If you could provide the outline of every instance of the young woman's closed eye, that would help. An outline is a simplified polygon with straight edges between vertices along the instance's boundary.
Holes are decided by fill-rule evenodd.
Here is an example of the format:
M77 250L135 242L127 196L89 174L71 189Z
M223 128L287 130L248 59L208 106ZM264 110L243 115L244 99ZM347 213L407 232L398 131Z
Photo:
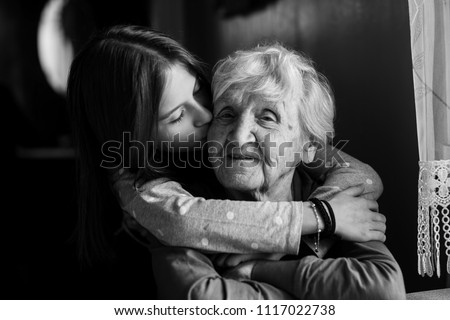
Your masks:
M208 108L210 104L209 95L199 76L195 76L182 65L174 64L167 73L167 79L165 89L164 89L159 110L160 115L158 126L158 140L170 142L171 150L176 152L181 146L185 148L197 145L206 138L209 123L212 117L211 113Z

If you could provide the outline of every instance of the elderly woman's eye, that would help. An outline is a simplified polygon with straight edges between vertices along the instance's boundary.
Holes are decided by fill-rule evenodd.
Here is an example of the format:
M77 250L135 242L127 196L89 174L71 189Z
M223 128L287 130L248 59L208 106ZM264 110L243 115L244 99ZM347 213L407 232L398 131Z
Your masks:
M216 119L223 120L230 120L234 118L234 114L230 109L226 108L225 108L215 116Z
M274 122L278 122L278 118L276 114L274 112L267 110L262 114L261 118L263 121Z

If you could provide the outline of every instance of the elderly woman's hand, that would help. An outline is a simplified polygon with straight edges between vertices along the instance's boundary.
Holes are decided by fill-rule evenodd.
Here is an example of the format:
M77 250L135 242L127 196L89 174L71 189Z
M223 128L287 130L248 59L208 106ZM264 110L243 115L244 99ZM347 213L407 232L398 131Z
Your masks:
M242 254L220 253L211 256L210 258L213 263L215 267L222 268L230 268L235 267L240 264L244 262L255 260L279 260L286 254L280 253L262 253Z
M250 280L252 275L253 269L257 262L257 260L253 260L249 261L243 262L234 267L227 269L220 274L224 277L236 280Z
M362 194L364 190L363 186L352 187L339 193L333 198L329 202L332 207L335 214L336 222L336 234L344 240L358 242L364 242L374 240L385 242L386 238L385 234L386 228L386 217L382 214L378 213L378 203L373 200L368 200L358 196Z

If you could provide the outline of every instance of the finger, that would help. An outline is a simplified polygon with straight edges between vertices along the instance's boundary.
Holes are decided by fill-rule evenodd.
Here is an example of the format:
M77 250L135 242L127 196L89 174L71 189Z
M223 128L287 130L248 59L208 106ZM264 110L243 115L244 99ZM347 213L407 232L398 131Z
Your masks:
M348 188L343 191L342 192L350 196L358 197L359 196L364 192L364 185L362 184Z
M229 255L230 254L218 254L214 257L213 264L219 267L223 267L225 266L225 262Z
M225 263L225 267L233 267L245 262L251 261L252 260L267 259L271 259L272 254L262 253L257 253L253 254L230 254L228 258L226 259Z
M372 240L384 242L386 241L386 235L384 233L377 231L371 231L369 234L369 236L371 239Z
M250 259L251 255L249 254L230 254L228 258L226 259L224 263L224 267L234 267L238 265L243 261L246 261Z
M371 211L378 212L379 208L378 202L373 200L366 200L368 207Z
M371 226L371 231L378 231L384 233L386 232L386 224L381 222L373 222Z
M372 220L378 222L386 223L387 220L385 215L378 213L374 212L372 216Z

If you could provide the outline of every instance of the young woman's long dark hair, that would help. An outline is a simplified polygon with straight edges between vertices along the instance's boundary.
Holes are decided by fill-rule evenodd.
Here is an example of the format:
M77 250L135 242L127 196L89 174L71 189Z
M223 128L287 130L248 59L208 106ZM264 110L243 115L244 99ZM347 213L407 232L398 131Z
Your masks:
M78 224L79 255L82 261L89 263L102 259L110 255L104 229L107 220L111 220L113 214L121 213L116 206L110 207L115 202L106 171L101 166L104 155L102 148L112 141L123 142L124 133L129 133L132 141L137 141L145 145L150 141L154 142L160 102L166 80L166 72L173 64L180 64L204 81L208 82L204 66L177 42L167 36L144 27L130 26L117 26L101 32L92 37L76 56L72 64L68 80L67 99L72 122L77 166L79 219ZM149 180L168 173L151 166L152 155L133 146L121 144L121 158L116 159L114 164L118 170L124 161L139 180Z

